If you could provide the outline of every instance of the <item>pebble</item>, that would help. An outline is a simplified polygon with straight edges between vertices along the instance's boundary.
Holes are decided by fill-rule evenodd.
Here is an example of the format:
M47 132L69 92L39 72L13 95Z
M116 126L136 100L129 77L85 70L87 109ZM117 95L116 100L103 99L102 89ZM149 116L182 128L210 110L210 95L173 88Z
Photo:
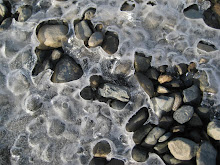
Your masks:
M64 123L58 119L52 119L52 121L50 123L49 130L49 134L52 136L56 135L57 136L61 135L65 130L65 123Z
M160 137L165 133L165 129L158 127L154 127L149 133L142 144L140 145L147 147L149 147L155 145Z
M119 44L119 40L117 35L112 32L106 32L103 43L102 44L102 48L106 53L111 54L115 54L113 53L117 52Z
M75 34L77 38L83 40L83 41L87 41L92 34L92 30L90 28L88 24L85 20L81 21L79 23L75 25Z
M199 147L198 146L196 143L188 139L180 137L178 137L173 139L169 142L168 143L168 147L171 153L176 159L183 160L189 160L193 158L195 155L196 157L196 153Z
M176 133L183 133L185 130L185 125L179 125L175 126L171 128L171 132Z
M110 102L110 107L112 107L112 108L117 110L121 110L125 107L127 103L116 100L114 100Z
M199 116L195 113L194 113L192 117L188 123L187 124L191 127L196 127L196 128L204 126L203 125L203 124Z
M163 154L169 151L168 146L168 140L167 142L159 143L155 145L154 150L156 150L158 154Z
M168 66L169 65L162 65L158 67L157 70L162 73L165 73Z
M220 140L220 120L218 120L214 119L213 121L209 122L208 126L207 127L207 132L209 136L216 140Z
M24 22L30 18L32 14L32 10L31 6L25 5L26 6L22 6L18 8L18 14L19 12L18 21L20 22Z
M126 130L129 132L133 132L135 131L146 122L149 116L149 112L148 112L147 108L141 108L136 114L131 117L126 125Z
M175 69L179 74L180 75L186 74L188 66L187 64L181 63L176 65L175 64Z
M162 115L170 111L171 111L172 107L173 107L174 99L173 97L163 96L158 96L160 97L155 97L151 99L154 109L155 112L158 117L161 118Z
M88 44L90 47L95 47L101 45L103 41L103 34L100 32L96 32L92 34L89 39Z
M184 105L182 106L174 112L173 116L174 120L176 120L178 123L183 124L189 121L192 117L194 112L194 108L192 106Z
M89 165L106 165L107 161L105 158L98 157L95 157L90 161Z
M132 157L135 161L140 162L145 162L148 158L149 157L147 152L145 151L147 150L142 147L136 145L132 150Z
M0 4L0 20L1 22L6 15L8 11L7 7L3 4Z
M149 68L146 73L145 75L150 79L157 80L160 74L159 73L155 68Z
M203 139L201 135L199 134L201 134L199 129L195 128L196 129L192 130L188 133L189 139L190 139L195 142L198 143L200 143Z
M209 43L203 42L200 41L197 46L197 48L202 50L206 52L210 52L215 51L217 50L214 45L210 44L211 45L207 44Z
M167 87L174 88L179 88L184 87L184 83L179 79L174 79L176 78L172 79L172 81L164 83L163 85Z
M158 126L162 128L167 130L171 128L170 127L174 122L173 118L170 116L163 116L160 120Z
M101 82L102 84L102 80L103 81L101 76L97 75L92 75L90 78L90 86L93 88L97 88L100 84Z
M55 49L55 51L54 49L52 53L51 54L51 60L53 61L57 61L62 57L63 53L61 51Z
M194 73L190 72L189 71L186 75L182 75L181 78L181 79L183 82L186 88L187 87L191 87L193 85L194 81Z
M188 72L196 73L198 70L196 68L196 63L192 62L191 62L188 67Z
M86 10L84 14L84 19L86 20L90 20L95 17L95 15L96 9L92 8L91 8L87 10Z
M183 91L183 101L184 103L193 104L193 103L195 104L199 104L201 99L201 94L199 88L195 85L191 86L191 87L184 90Z
M80 95L83 99L88 100L93 100L94 98L95 93L94 92L90 86L86 86L88 87L83 88L81 92L80 91Z
M147 135L152 129L153 128L152 125L148 124L146 125L144 125L139 128L134 132L133 136L133 140L135 143L136 144L140 144Z
M210 117L211 113L209 108L205 107L200 107L196 108L195 112L196 110L196 112L203 121L208 122L210 121Z
M159 85L157 88L157 93L162 94L166 94L170 92L166 87Z
M168 75L160 75L158 78L158 82L161 84L172 81L173 77L172 79L172 76Z
M64 25L43 25L39 30L37 35L38 41L39 39L40 45L39 44L38 49L47 50L53 48L57 48L62 47L62 42L65 40L67 40L67 36L66 35L68 32L68 27Z
M151 61L152 57L145 57L145 55L141 53L137 53L136 51L135 56L134 65L136 72L146 72L150 66L151 65Z
M198 7L198 5L196 9L194 6L196 5L192 5L187 8L186 9L188 10L184 10L184 16L191 19L199 19L204 17L202 13L199 11Z
M161 142L159 143L167 141L172 135L172 133L170 132L165 133L163 136L161 136L158 141L159 142Z
M175 111L181 106L182 102L182 95L181 97L180 93L172 93L174 94L169 95L174 98L174 103L172 109L174 111Z
M0 26L0 32L1 32L9 28L12 22L12 18L7 18L3 20Z
M146 76L141 73L136 72L135 75L135 76L138 81L140 85L149 96L149 97L153 97L154 93L154 87L152 81L146 77Z
M163 157L163 159L167 164L172 165L194 165L194 161L188 160L187 161L179 160L175 158L171 155L170 154L165 154Z
M112 159L105 165L124 165L124 162L121 160L113 158L114 159Z
M208 142L204 142L200 147L196 155L196 161L197 165L216 165L216 160L217 152L215 148Z
M104 140L103 140L99 142L93 147L93 155L96 157L107 157L107 155L111 152L111 148L108 142Z
M59 61L56 66L52 77L52 82L57 83L62 83L71 81L79 79L83 74L83 72L80 66L70 57L67 57L67 56L59 60Z
M120 86L108 83L106 83L101 87L99 87L98 92L100 95L106 98L111 98L116 99L123 102L128 102L130 98L129 94L126 90L126 89Z
M135 4L129 4L126 2L124 2L121 7L120 10L123 11L131 11L135 8Z

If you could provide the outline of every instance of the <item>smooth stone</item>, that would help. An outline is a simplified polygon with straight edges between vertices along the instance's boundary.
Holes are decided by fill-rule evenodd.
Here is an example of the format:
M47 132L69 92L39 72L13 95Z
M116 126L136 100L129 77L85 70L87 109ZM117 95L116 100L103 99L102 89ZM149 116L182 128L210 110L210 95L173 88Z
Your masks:
M93 88L97 88L100 84L101 82L102 84L102 80L103 81L101 76L97 75L92 75L90 78L90 86Z
M188 66L187 64L181 63L176 65L175 64L175 69L179 74L180 75L186 74Z
M106 158L96 157L95 157L90 161L89 165L106 165L107 161Z
M136 72L135 75L135 76L138 81L140 85L149 96L149 97L153 97L154 93L154 87L152 81L146 77L146 76L141 73Z
M220 120L215 120L217 119L214 120L210 122L209 123L207 127L207 134L211 137L216 140L220 140Z
M153 128L152 125L148 124L146 125L144 125L139 128L134 132L133 136L133 140L135 143L136 144L140 144L147 135L152 129Z
M100 32L96 32L94 33L90 36L90 37L88 41L88 45L91 47L95 47L101 45L103 41L103 34Z
M8 29L10 26L12 22L12 18L7 18L3 20L0 26L0 32L1 32Z
M158 126L162 128L167 130L171 128L170 127L174 122L173 118L170 116L163 116L160 120Z
M96 9L92 8L91 8L87 10L86 10L84 14L84 19L86 20L90 20L95 17L95 15Z
M108 83L105 83L103 86L99 87L98 92L100 95L106 98L111 98L116 99L123 102L128 102L130 98L129 94L126 89L120 86Z
M158 78L158 82L161 84L172 81L173 77L172 79L172 76L168 75L160 75Z
M52 82L57 83L61 83L68 82L79 79L83 75L83 71L79 65L70 57L67 57L67 56L59 60L59 61L56 66L52 77Z
M196 153L199 147L196 143L188 139L180 137L178 137L173 139L169 142L168 143L168 147L171 153L176 159L183 160L190 160L197 155L196 154Z
M173 106L174 100L174 98L173 97L163 96L158 96L160 97L155 97L151 99L154 109L155 112L158 117L161 118L162 115L166 113L171 111Z
M53 135L57 136L61 135L65 130L65 122L64 124L61 120L57 119L53 119L50 123L49 129L49 133L51 136L55 136Z
M163 157L163 159L167 164L172 165L194 165L194 162L190 160L185 161L181 160L179 160L175 158L171 155L169 154L165 154Z
M209 87L208 75L207 75L206 71L202 70L200 72L199 70L196 74L195 72L194 78L195 76L197 78L197 82L195 82L199 87L202 92L206 92L208 87Z
M175 111L181 106L182 102L182 95L181 97L180 93L172 93L174 94L169 95L174 98L174 103L172 109L174 111Z
M0 21L2 21L2 20L6 15L8 11L7 7L3 4L0 4Z
M113 53L117 52L119 44L119 40L117 35L112 32L109 32L105 33L105 35L104 40L102 44L102 48L106 53L111 54L115 54Z
M146 73L145 75L150 79L157 80L160 74L159 73L155 68L149 68Z
M129 132L133 132L135 131L146 122L149 116L149 114L148 109L144 107L145 108L141 108L136 114L131 117L126 125L126 130Z
M145 57L145 55L141 53L137 53L136 51L135 56L134 65L136 72L146 72L151 65L151 61L152 57Z
M107 141L103 140L99 142L93 147L93 155L96 157L107 157L107 155L111 152L111 148L109 143Z
M92 34L92 30L90 28L88 24L84 19L83 21L82 21L75 25L75 34L77 38L83 40L83 41L87 41Z
M178 123L183 124L189 121L192 117L194 112L194 108L192 106L184 105L182 106L174 112L173 116L174 120L176 120Z
M51 60L53 61L57 61L62 57L63 53L61 51L57 50L53 50L53 52L51 54Z
M81 92L80 91L80 95L83 99L88 100L93 100L94 98L95 93L94 92L90 86L86 86L88 87L83 88Z
M191 127L198 127L196 128L201 127L203 126L203 125L202 121L199 116L195 113L194 113L192 117L188 123L186 124L189 125Z
M31 6L25 5L26 6L22 6L18 8L18 14L19 12L18 21L20 22L24 22L30 18L32 14L32 10Z
M184 11L184 15L188 18L193 19L198 19L203 18L203 13L197 10L193 9L189 9L186 11Z
M148 158L149 157L147 152L145 151L147 150L142 147L136 145L132 150L132 157L135 161L140 162L145 162Z
M209 108L205 107L199 107L195 109L196 112L203 121L208 122L210 121L210 116L211 112Z
M164 83L162 84L165 86L171 88L180 88L184 87L184 83L179 79L174 79L176 78L172 79L172 81Z
M197 46L197 48L206 52L212 52L217 50L215 46L211 44L205 43L207 42L202 42L200 41Z
M196 155L196 161L197 165L216 165L216 160L217 152L215 148L208 142L204 142L200 147Z
M201 132L200 131L202 130L198 130L196 127L195 130L190 131L189 134L187 131L187 134L190 140L191 140L197 143L201 143L201 142L203 139L201 135L200 136Z
M112 108L117 110L121 110L125 107L127 103L116 100L114 100L110 102L110 107L112 107Z
M201 99L201 94L199 88L195 85L191 86L191 87L184 90L183 91L183 102L185 103L194 104L192 103L196 104L199 104Z
M162 94L166 94L170 92L166 87L159 85L157 89L157 93Z
M106 165L124 165L124 161L117 159L114 158L110 160Z
M66 34L68 33L68 27L64 25L43 25L39 30L37 35L38 41L39 39L40 45L39 44L38 49L47 50L49 49L62 47L62 42L68 39L67 38Z
M142 144L140 145L147 147L154 146L157 142L160 137L166 132L165 129L158 127L154 127L149 133Z
M170 132L165 133L163 136L161 136L158 141L159 142L161 142L159 143L167 141L172 135L172 133Z
M168 140L167 142L159 143L155 145L154 150L156 150L158 154L163 154L169 151L168 146Z
M135 8L135 4L131 4L133 5L126 3L128 2L124 2L121 7L120 10L123 11L131 11Z

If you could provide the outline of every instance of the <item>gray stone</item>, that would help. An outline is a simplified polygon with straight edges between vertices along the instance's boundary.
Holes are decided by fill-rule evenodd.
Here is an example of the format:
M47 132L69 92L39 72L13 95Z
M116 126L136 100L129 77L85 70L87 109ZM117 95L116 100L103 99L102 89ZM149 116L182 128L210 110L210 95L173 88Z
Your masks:
M135 8L135 4L129 4L126 2L124 2L121 7L120 10L123 11L131 11Z
M200 41L197 46L197 48L206 52L210 52L215 51L217 50L215 46L214 45L203 42Z
M173 116L174 120L176 120L178 123L183 124L189 121L192 117L194 112L194 108L191 106L190 106L185 105L181 107L174 112Z
M64 123L58 119L52 119L50 123L49 130L49 134L52 136L58 136L62 134L65 130L65 123Z
M32 10L31 6L25 5L26 6L22 6L18 8L18 14L19 12L18 21L20 22L24 22L30 18L32 14Z
M148 154L142 147L136 146L132 149L132 157L135 161L140 162L145 162L146 161L148 157Z
M127 103L116 100L112 100L114 101L110 102L110 107L112 107L114 109L121 110L125 107Z
M86 20L90 20L95 17L95 15L96 9L92 8L91 8L87 10L86 10L84 14L84 19Z
M158 141L159 142L164 142L168 140L172 135L172 133L170 132L165 133L163 136L161 136Z
M199 104L201 99L201 94L199 89L196 85L192 85L191 87L184 90L183 91L183 102L186 103L195 104Z
M145 108L141 108L136 114L131 117L126 125L126 130L129 132L133 132L135 131L146 122L149 116L149 113L147 109Z
M142 126L134 132L133 136L133 140L135 143L136 144L140 144L142 141L152 129L153 128L152 125L148 124L146 125L144 125Z
M94 33L90 36L90 37L88 41L88 45L91 47L95 47L101 45L103 41L103 34L100 32L96 32Z
M208 142L204 142L200 147L196 155L196 161L197 165L216 165L216 160L217 152L215 148L209 143Z
M145 57L144 54L139 53L135 53L134 67L135 67L136 72L146 72L151 65L151 61L152 57Z
M146 76L150 79L157 80L159 76L159 72L154 68L149 68L146 73Z
M105 83L103 86L98 89L98 93L102 96L106 98L111 98L116 99L123 102L128 102L130 98L129 94L126 89L120 86L114 85L115 84Z
M154 93L154 87L152 81L146 77L146 76L141 73L136 72L135 75L135 76L138 81L140 85L149 96L149 97L153 97Z
M155 145L154 150L158 151L157 152L157 153L162 154L163 154L169 151L168 146L168 140L167 142L159 143Z
M181 63L176 65L175 66L175 70L180 74L178 75L182 75L186 73L187 72L187 68L188 68L187 64Z
M83 41L87 41L92 34L92 30L90 28L88 24L84 19L83 21L82 21L75 25L75 34L77 38L83 40Z
M43 25L39 30L37 35L38 41L39 39L40 45L39 44L38 49L44 50L48 50L49 49L62 47L62 42L67 40L67 36L66 35L68 32L68 27L64 25Z
M191 127L202 127L203 125L203 124L199 116L195 113L194 113L192 117L188 123L187 124Z
M172 81L173 77L169 75L160 75L158 78L158 82L161 84Z
M173 97L174 97L174 103L172 109L174 111L175 111L181 106L182 102L182 96L178 93L174 93L170 95Z
M0 26L0 32L1 32L8 29L10 26L12 22L12 18L7 18L3 20Z
M187 18L194 19L198 19L203 18L203 13L199 11L194 9L192 9L185 11L184 14Z
M105 165L124 165L124 162L121 160L113 158L114 159L112 159Z
M105 36L102 46L102 48L106 53L111 54L115 54L113 53L117 52L119 44L119 40L117 35L112 32L110 33L106 33Z
M57 83L62 83L71 81L79 79L83 74L83 72L80 66L70 57L65 56L67 57L62 58L57 64L54 71L52 78L52 82Z
M151 100L153 104L154 110L156 114L159 118L164 114L171 111L172 107L173 107L174 99L173 97L163 96L158 96L160 97L155 97L151 99Z
M94 98L94 96L95 94L90 86L86 86L88 87L83 88L81 92L80 91L80 95L83 99L88 100L93 100Z
M157 89L157 93L162 94L166 94L170 92L166 87L159 85Z
M214 120L210 122L209 123L207 127L207 132L209 136L216 140L220 140L220 120L215 120L217 119Z
M183 160L189 160L193 158L195 155L196 157L196 153L199 147L196 143L188 139L180 137L178 137L173 139L169 142L168 143L168 147L171 153L176 159Z
M99 142L93 147L93 155L96 157L107 157L107 155L111 152L111 148L108 142L104 140L103 140Z
M155 145L160 137L165 133L165 129L163 129L159 127L154 127L149 133L142 144L140 145L147 147Z

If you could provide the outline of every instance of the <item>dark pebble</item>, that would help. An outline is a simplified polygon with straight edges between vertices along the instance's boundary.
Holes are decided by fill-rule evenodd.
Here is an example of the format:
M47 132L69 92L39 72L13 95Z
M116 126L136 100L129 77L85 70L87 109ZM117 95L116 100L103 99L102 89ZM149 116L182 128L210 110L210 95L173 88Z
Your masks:
M95 95L95 94L91 87L90 86L86 86L88 87L83 88L81 92L80 91L80 95L83 99L88 100L93 100Z
M160 74L159 73L155 68L149 68L146 73L145 75L150 79L157 80Z
M132 157L135 161L140 162L145 162L148 158L149 157L147 152L146 149L142 148L144 147L138 146L136 144L132 150Z
M191 86L191 87L184 90L183 91L183 101L184 103L193 104L199 104L201 100L201 93L199 88L195 85Z
M89 165L106 165L107 161L105 158L95 157L90 161Z
M171 128L170 127L174 122L173 118L169 116L163 116L160 120L158 126L167 130Z
M141 53L137 53L136 51L135 56L134 65L136 72L146 72L150 66L151 65L151 61L152 57L145 57L145 55Z
M168 146L168 141L165 142L156 144L154 148L154 150L156 150L158 154L163 154L169 151Z
M135 143L136 144L140 144L147 135L151 130L153 128L152 125L148 124L146 125L144 125L142 126L134 132L133 136L133 140Z
M105 157L111 152L111 148L108 142L104 140L103 140L99 142L94 146L93 151L93 155L96 157Z
M109 54L113 54L118 50L119 40L117 35L112 32L106 32L102 46L103 50L107 53Z
M114 159L112 159L105 165L124 165L124 162L121 160L113 158Z

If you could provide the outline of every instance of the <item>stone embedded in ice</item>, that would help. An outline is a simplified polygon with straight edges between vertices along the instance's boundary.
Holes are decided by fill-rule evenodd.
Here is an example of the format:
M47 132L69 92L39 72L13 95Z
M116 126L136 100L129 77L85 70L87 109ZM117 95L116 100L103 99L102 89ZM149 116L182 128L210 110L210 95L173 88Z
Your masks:
M92 31L89 26L87 22L88 21L82 20L84 21L81 21L75 25L75 34L77 38L83 40L83 41L87 41L92 34Z

